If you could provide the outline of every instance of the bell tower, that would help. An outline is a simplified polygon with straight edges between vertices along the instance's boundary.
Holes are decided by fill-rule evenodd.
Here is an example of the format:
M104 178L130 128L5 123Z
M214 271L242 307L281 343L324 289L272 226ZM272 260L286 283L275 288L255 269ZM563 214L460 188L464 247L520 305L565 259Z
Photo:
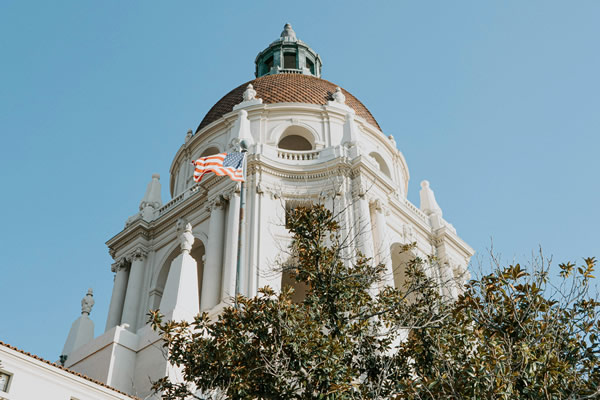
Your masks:
M259 289L268 286L276 291L295 284L288 273L290 233L285 229L286 211L310 204L323 204L336 214L344 237L349 239L344 260L350 262L358 250L375 262L385 265L385 285L400 287L404 283L406 259L435 255L439 261L431 275L451 284L445 290L450 297L458 295L473 250L458 236L454 227L445 220L429 183L423 182L420 209L407 199L409 176L408 166L393 136L384 132L373 115L359 99L334 83L320 78L322 65L319 55L298 38L291 25L286 24L281 35L256 57L256 79L239 84L221 98L204 116L197 130L181 134L181 145L174 155L170 170L171 199L162 203L159 176L153 175L141 203L124 225L107 243L113 260L114 285L105 332L95 339L84 335L86 344L69 346L65 366L130 394L153 399L150 382L167 376L174 381L178 380L177 369L168 364L162 350L162 339L148 324L148 311L159 309L166 319L192 321L199 311L206 312L209 318L217 318L236 293L251 297L257 295ZM202 157L239 150L241 141L248 143L246 180L243 186L227 177L208 174L198 183L193 180L193 161ZM416 243L414 254L406 255L400 251L409 243ZM411 133L395 131L404 138ZM242 192L246 203L242 214Z

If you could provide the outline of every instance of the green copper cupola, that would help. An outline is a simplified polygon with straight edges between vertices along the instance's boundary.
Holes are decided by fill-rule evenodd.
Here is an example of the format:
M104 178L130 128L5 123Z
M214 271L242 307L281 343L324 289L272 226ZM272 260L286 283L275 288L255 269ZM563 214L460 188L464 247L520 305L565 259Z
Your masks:
M310 75L317 77L321 77L321 71L322 63L319 55L306 44L297 38L295 33L291 25L287 22L279 38L272 43L264 50L258 54L255 60L256 67L255 76L260 77L266 75L282 73L292 73Z

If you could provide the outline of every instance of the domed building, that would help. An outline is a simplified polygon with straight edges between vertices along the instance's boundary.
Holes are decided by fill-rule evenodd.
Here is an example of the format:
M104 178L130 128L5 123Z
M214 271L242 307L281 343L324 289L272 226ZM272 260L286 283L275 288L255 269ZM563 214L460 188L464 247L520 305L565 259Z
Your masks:
M241 295L254 296L259 288L268 285L276 289L293 282L281 270L290 236L285 227L286 211L302 205L321 202L338 213L343 235L353 238L347 256L352 257L358 251L387 266L386 284L399 286L404 280L403 264L413 256L435 255L439 263L428 273L445 283L443 291L455 297L473 251L444 219L427 181L422 182L420 208L407 201L409 169L393 137L385 134L368 108L344 88L321 78L322 62L318 54L298 38L290 25L286 24L281 36L256 56L255 79L238 86L221 98L206 114L195 131L189 131L171 163L169 182L171 200L163 204L159 176L154 174L136 214L127 220L123 229L107 242L114 263L111 269L116 276L105 331L101 336L71 339L79 344L61 356L65 366L129 394L145 397L150 394L150 381L168 375L177 378L177 372L167 365L159 337L146 323L148 310L158 308L168 319L188 319L202 310L216 316L236 292L236 279ZM193 161L201 157L224 152L239 151L244 143L247 147L246 181L243 186L227 177L206 175L199 184L193 181ZM402 245L415 242L417 248L410 254L400 252ZM239 226L242 230L239 276L237 272ZM239 225L241 197L245 197L244 220Z

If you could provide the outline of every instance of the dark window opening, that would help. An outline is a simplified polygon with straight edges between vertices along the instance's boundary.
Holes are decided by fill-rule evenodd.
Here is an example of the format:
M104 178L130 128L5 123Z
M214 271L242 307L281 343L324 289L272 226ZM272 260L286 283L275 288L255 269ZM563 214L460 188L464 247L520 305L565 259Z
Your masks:
M315 75L314 64L312 61L307 58L306 61L306 67L310 70L311 74Z
M284 68L287 69L296 69L296 54L294 53L284 53Z
M282 149L296 151L308 151L313 149L311 143L305 138L301 136L297 135L290 135L281 139L279 143L278 142L278 147Z

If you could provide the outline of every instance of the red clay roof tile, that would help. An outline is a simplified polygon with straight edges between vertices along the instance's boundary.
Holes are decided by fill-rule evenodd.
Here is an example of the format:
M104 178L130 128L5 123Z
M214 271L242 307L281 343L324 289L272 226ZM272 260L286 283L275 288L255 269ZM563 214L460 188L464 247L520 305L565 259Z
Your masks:
M248 84L252 84L257 93L256 97L263 99L263 103L269 104L290 102L326 105L337 87L334 83L308 75L281 73L279 74L267 75L245 83L234 89L220 99L208 112L200 124L196 132L213 122L217 120L225 114L232 111L234 106L242 101L243 94ZM354 110L357 116L364 118L368 123L380 129L379 125L368 109L356 98L344 89L342 90L346 98L346 104Z

